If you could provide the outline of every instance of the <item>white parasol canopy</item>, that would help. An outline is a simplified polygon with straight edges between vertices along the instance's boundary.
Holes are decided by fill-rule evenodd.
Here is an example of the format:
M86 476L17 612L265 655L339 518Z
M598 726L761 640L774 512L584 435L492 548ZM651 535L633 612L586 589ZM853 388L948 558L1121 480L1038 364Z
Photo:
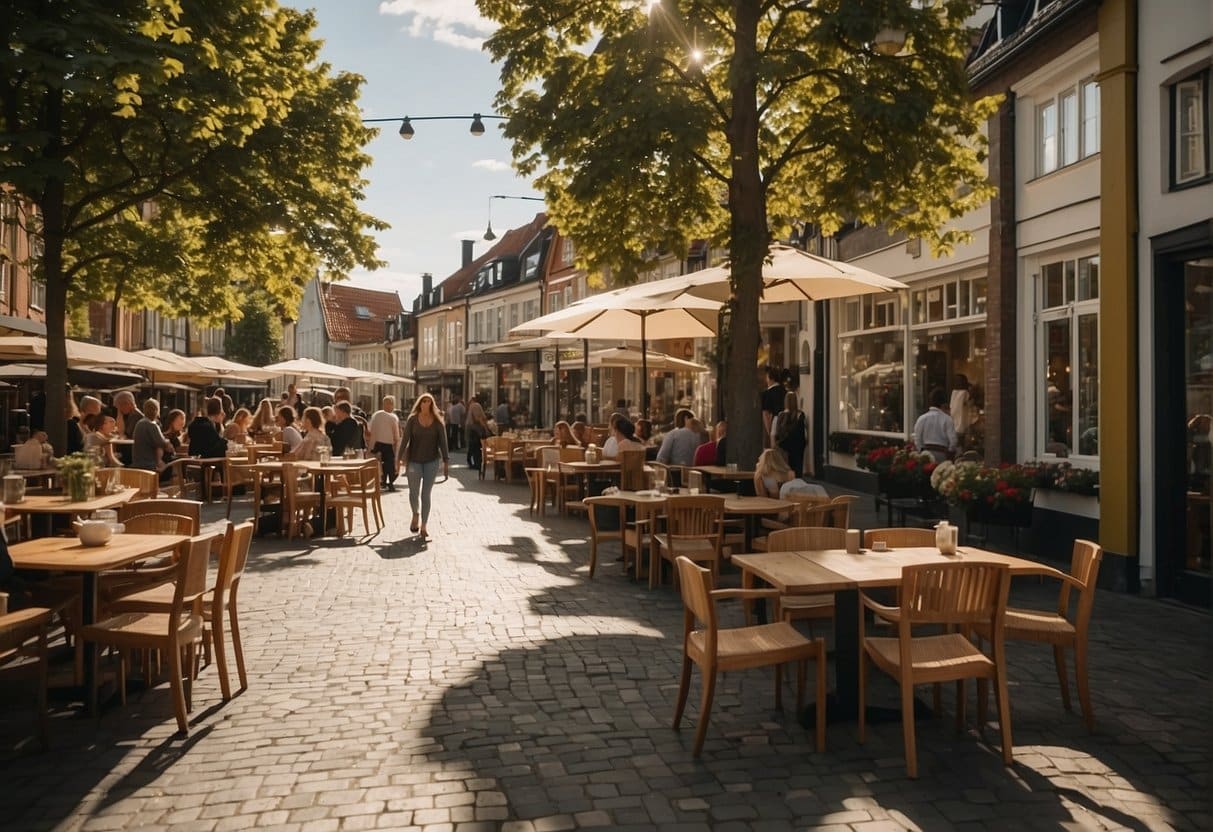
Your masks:
M101 345L67 339L66 346L69 367L108 367L167 373L177 372L174 364L149 356ZM47 340L42 336L5 336L0 338L0 361L45 362L47 354Z
M268 365L261 369L275 375L285 375L310 378L324 378L344 380L353 380L365 374L365 372L346 367L325 363L309 358L299 358Z
M216 356L196 356L192 360L203 367L210 375L220 378L227 378L235 380L260 381L267 381L275 377L275 373L255 367L232 361Z
M770 247L768 259L763 266L763 303L815 301L907 289L906 284L851 264L811 254L787 245L775 244ZM688 296L706 299L722 304L728 301L731 292L729 265L722 265L679 276L640 284L606 293L599 297L654 298L669 301L681 300Z
M612 367L637 368L647 362L648 368L667 371L704 372L709 369L700 364L663 353L650 353L642 355L641 351L631 347L620 346L592 351L589 355L589 367Z

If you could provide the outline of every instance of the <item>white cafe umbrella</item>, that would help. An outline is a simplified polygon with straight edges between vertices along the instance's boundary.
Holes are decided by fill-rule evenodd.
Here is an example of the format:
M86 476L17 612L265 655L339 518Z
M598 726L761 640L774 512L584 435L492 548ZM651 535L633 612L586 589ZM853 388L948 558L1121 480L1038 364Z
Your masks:
M642 354L642 352L631 347L620 346L592 351L589 355L589 366L594 367L616 367L631 368L640 367L645 360L649 368L658 370L692 372L706 372L708 368L700 364L663 353Z
M906 284L851 264L811 254L787 245L773 244L763 268L763 303L815 301L906 289ZM612 296L634 300L638 298L656 298L671 301L691 296L726 303L730 297L729 268L727 264L679 276L640 284L606 293L603 297Z
M566 308L523 323L510 330L511 334L525 334L533 332L561 332L585 339L636 340L641 342L641 365L643 381L642 410L647 416L647 343L649 339L712 337L716 335L721 303L689 296L672 299L656 299L642 295L628 296L615 293L590 296Z
M70 367L108 367L170 373L174 372L174 365L156 358L101 345L67 339L66 344L67 357ZM0 361L19 361L43 363L47 356L47 343L45 338L40 336L0 336Z
M191 359L206 369L210 375L220 378L249 381L267 381L275 377L274 373L255 367L235 362L216 356L196 356Z
M309 358L299 358L264 366L263 370L278 375L285 375L310 378L323 378L344 380L348 381L363 375L363 371L322 362Z

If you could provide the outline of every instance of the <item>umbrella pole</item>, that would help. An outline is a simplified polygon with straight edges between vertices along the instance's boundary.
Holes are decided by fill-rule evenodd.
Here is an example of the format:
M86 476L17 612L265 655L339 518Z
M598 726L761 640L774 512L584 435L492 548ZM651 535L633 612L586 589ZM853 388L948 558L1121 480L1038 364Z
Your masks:
M583 339L583 373L585 378L586 390L586 419L588 424L593 424L595 421L593 417L592 404L592 383L590 375L588 348L588 339Z
M647 313L641 312L642 373L641 396L641 411L643 418L649 419L648 381L647 366L647 337L646 333Z
M562 418L561 413L561 407L560 370L560 346L557 342L555 350L555 359L554 363L555 371L555 396L553 425Z

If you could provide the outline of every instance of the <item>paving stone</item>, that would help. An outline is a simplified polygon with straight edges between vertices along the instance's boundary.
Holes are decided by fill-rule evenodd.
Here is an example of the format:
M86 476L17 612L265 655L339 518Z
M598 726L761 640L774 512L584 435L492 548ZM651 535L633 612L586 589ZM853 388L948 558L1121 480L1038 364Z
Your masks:
M1079 715L1062 710L1050 651L1031 645L1008 645L1016 744L1013 768L1001 764L996 724L955 735L950 715L917 723L920 779L906 779L900 726L870 724L866 745L858 746L854 724L831 724L826 753L818 754L791 711L789 685L782 713L772 707L770 671L730 673L719 681L703 756L690 756L701 682L696 672L683 730L669 730L680 665L682 606L675 592L631 583L606 543L597 575L588 579L588 531L584 519L528 514L526 485L481 480L460 468L436 494L431 540L423 544L407 531L407 494L385 494L386 528L370 539L306 541L256 540L240 593L241 625L250 680L248 689L225 704L219 697L214 665L204 668L194 688L194 724L188 741L175 735L170 696L163 682L90 721L55 706L49 753L27 750L28 711L0 706L0 814L13 829L327 830L408 829L525 832L587 828L769 832L789 828L910 829L1209 828L1207 703L1210 699L1208 615L1146 599L1099 592L1091 632L1091 672L1098 731L1090 735ZM1016 604L1049 607L1056 590L1025 581L1014 588ZM872 702L897 706L896 686L873 673ZM853 523L861 528L883 525L866 498L854 507ZM207 506L203 519L221 522L226 505ZM740 624L738 610L721 606L726 626ZM725 586L739 583L726 569Z

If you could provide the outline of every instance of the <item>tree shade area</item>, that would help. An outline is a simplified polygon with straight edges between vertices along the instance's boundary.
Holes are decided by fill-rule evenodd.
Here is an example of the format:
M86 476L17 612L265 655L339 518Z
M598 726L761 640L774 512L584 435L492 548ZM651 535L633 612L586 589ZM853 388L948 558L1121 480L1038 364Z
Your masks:
M587 3L577 0L478 0L480 12L500 25L485 46L500 65L502 88L497 100L520 172L535 176L556 227L576 242L580 265L623 284L635 279L653 250L686 251L689 240L700 237L730 248L732 291L723 338L731 460L754 459L761 448L761 425L753 418L759 390L756 366L762 262L771 238L787 236L795 223L814 223L828 234L846 220L887 226L945 251L964 236L945 225L992 197L985 169L986 142L980 130L998 101L971 97L963 63L970 41L965 22L975 2L932 4L863 0L823 2L687 0L683 2Z

